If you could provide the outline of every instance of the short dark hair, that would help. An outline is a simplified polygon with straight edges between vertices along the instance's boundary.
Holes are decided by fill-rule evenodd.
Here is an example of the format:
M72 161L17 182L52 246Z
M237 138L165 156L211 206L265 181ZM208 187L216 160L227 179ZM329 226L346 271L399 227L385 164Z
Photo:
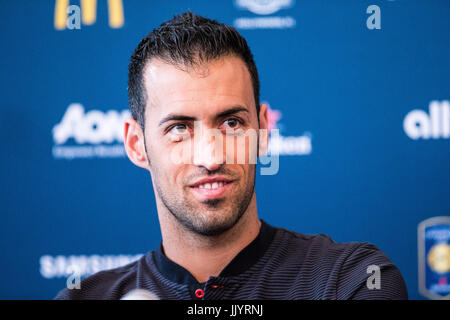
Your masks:
M130 58L128 78L128 94L130 110L133 117L144 130L145 109L147 98L143 78L143 72L147 62L152 58L158 58L168 63L176 65L186 65L190 66L209 61L228 55L234 55L242 59L246 65L251 76L257 113L259 116L259 96L260 84L257 69L251 52L245 39L232 27L198 15L190 11L177 15L172 19L163 23L142 39Z

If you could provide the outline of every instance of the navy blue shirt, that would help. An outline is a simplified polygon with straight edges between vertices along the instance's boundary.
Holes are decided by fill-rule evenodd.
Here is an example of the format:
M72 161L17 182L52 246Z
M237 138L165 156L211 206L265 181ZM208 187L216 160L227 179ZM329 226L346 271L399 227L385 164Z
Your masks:
M222 271L218 276L210 277L205 283L199 283L187 270L165 257L161 244L160 249L149 252L140 259L125 266L114 269L99 272L81 281L80 289L62 289L54 299L119 299L131 290L139 288L149 290L161 299L237 299L241 300L270 299L408 299L406 285L398 269L385 254L372 244L358 242L336 243L326 235L307 235L273 227L263 221L257 237L235 257ZM372 273L367 269L372 265L378 266L380 271L379 288L369 289L367 282L372 283Z

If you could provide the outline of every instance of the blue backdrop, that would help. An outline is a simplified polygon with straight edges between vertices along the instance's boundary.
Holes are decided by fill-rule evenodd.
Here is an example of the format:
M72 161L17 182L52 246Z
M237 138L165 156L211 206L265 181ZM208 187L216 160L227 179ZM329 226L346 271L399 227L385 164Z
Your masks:
M400 269L406 281L410 298L421 299L418 289L417 225L426 218L450 215L450 36L450 1L334 1L269 0L201 1L84 1L31 1L0 1L0 86L1 90L0 129L2 140L1 175L1 264L0 299L51 299L65 286L71 265L77 265L83 275L125 263L158 246L161 239L150 175L130 162L125 156L121 139L123 118L127 116L127 69L129 57L141 38L162 22L188 9L236 27L247 40L255 56L261 79L261 100L270 104L272 122L279 128L282 138L279 171L275 176L257 176L258 215L271 224L303 233L324 233L339 241L369 241L381 248Z

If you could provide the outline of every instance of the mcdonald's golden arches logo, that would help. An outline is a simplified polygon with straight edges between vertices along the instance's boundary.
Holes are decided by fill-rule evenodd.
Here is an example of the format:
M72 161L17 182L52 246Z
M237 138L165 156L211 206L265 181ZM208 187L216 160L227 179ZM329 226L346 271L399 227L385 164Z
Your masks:
M56 0L55 4L54 25L56 30L63 30L69 25L67 24L68 14L72 11L70 7L76 7L74 8L81 12L81 22L85 25L91 25L95 23L97 15L96 13L97 9L97 0L80 0L81 9L77 6L70 6L69 4L70 0ZM108 0L108 14L109 26L112 28L121 28L124 23L123 5L122 0Z

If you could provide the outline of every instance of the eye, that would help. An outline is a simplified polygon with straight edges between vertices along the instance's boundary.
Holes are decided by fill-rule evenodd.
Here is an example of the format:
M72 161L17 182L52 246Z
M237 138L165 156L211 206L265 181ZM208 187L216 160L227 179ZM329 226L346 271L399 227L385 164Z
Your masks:
M188 129L186 125L184 124L177 124L173 126L172 126L169 131L174 134L186 134L188 131Z
M239 119L235 118L229 118L231 119L227 119L224 123L226 127L226 129L237 129L241 125L241 121Z
M171 126L167 129L167 132L168 136L171 140L179 142L190 138L190 129L188 125L183 123L179 123Z

